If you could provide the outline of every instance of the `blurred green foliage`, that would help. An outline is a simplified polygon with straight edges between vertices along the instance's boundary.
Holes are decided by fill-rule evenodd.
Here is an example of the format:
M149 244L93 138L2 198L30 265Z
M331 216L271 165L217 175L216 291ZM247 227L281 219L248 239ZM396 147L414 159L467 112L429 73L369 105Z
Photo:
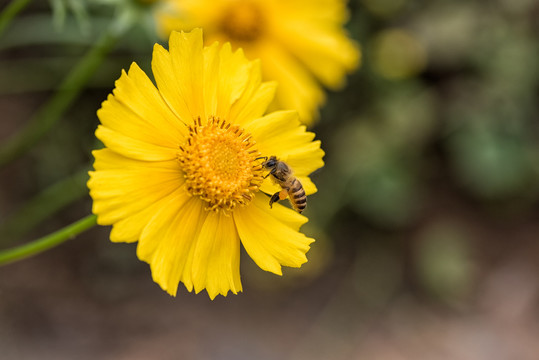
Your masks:
M462 306L470 296L476 269L474 268L469 231L461 224L446 219L433 223L423 229L416 239L414 258L418 279L428 293L452 306Z
M533 1L405 1L389 0L377 2L362 0L351 4L353 11L349 28L354 37L360 39L365 54L363 68L350 79L350 86L343 92L333 94L318 127L327 153L326 169L319 176L320 197L324 207L322 219L334 213L328 227L340 217L357 223L351 236L359 242L368 242L374 226L378 234L390 233L397 250L402 237L410 238L406 248L410 248L415 280L426 292L452 306L458 306L468 295L476 276L472 262L481 240L463 229L463 224L453 221L452 210L444 210L443 203L447 197L460 199L463 207L475 207L496 222L516 217L531 217L537 202L539 178L538 174L539 48L538 3ZM386 278L401 278L407 271L392 267L385 268ZM358 288L366 285L365 278L375 275L371 269L357 275ZM360 258L376 256L377 252L368 247ZM411 230L420 235L410 237L407 233ZM380 288L387 286L380 280Z

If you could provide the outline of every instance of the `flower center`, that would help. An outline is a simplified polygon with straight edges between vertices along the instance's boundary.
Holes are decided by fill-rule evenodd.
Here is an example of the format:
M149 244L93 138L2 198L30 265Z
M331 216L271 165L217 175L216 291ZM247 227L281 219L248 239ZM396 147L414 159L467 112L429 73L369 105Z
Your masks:
M230 124L218 118L210 117L204 126L199 116L193 126L189 126L189 134L185 143L181 145L178 154L178 159L182 169L185 173L186 187L189 193L200 198L207 203L206 209L216 211L222 210L229 211L240 205L244 205L250 202L263 181L263 173L260 162L255 159L261 155L254 147L255 141L251 140L251 135L238 126Z
M261 10L254 4L250 1L238 1L232 3L224 12L222 16L221 27L222 31L233 41L246 42L251 42L257 39L261 35L263 24L263 18Z

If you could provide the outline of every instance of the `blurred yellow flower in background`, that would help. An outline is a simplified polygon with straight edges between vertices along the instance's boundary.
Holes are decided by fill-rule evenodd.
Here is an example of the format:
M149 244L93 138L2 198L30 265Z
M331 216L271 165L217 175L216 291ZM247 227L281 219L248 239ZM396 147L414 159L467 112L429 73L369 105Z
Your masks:
M343 28L348 16L345 0L163 0L164 5L158 13L158 25L162 34L167 37L171 30L189 30L196 27L204 28L207 44L216 40L231 42L233 46L243 48L248 58L252 59L261 58L263 71L265 80L275 80L279 83L274 106L281 108L297 109L303 122L309 125L318 118L318 108L326 101L322 85L335 90L344 85L346 75L358 67L360 60L359 46L347 36Z
M317 190L307 175L323 166L321 144L300 124L296 111L279 111L264 115L268 105L273 99L276 86L275 82L261 82L260 61L247 61L241 49L233 52L229 44L203 47L202 30L196 29L189 33L171 32L168 51L159 45L154 46L152 66L157 88L135 63L116 81L116 87L97 113L101 122L95 134L105 145L104 149L94 151L95 163L88 185L99 224L112 225L111 242L138 242L137 256L150 264L153 280L171 295L176 295L179 282L183 282L188 290L198 292L205 288L212 299L218 294L243 291L240 279L240 243L260 268L281 275L281 266L299 267L308 260L305 255L312 240L298 231L307 218L280 204L269 207L267 194L274 194L276 185L265 179L258 157L275 155L291 165L309 195Z

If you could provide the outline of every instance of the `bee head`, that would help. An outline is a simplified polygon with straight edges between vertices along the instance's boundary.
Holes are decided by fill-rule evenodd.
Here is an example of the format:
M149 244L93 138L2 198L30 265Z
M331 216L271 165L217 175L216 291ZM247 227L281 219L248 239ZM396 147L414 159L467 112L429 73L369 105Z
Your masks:
M263 156L265 157L260 157L254 160L264 159L264 160L261 165L265 168L267 169L271 169L275 167L279 161L276 157L277 156L272 156L268 158L267 156Z
M275 167L277 165L278 161L276 157L277 156L271 156L270 158L263 162L265 163L261 164L266 168L270 169Z

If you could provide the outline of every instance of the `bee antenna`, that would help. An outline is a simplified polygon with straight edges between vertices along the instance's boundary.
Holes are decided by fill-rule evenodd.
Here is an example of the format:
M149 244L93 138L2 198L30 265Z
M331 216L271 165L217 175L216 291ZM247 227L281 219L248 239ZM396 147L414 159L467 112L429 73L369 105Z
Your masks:
M263 157L259 157L255 159L255 161L258 160L262 159L266 160L269 158L266 156L261 156Z

